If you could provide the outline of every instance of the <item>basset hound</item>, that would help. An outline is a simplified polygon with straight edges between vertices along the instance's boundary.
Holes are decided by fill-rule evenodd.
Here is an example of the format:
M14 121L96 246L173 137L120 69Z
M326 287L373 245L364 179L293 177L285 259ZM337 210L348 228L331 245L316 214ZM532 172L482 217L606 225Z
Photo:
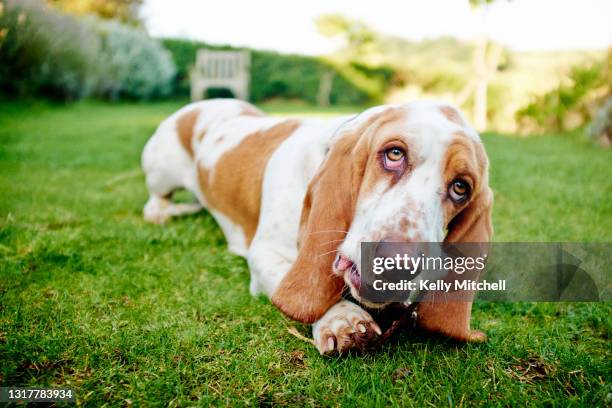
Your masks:
M491 211L493 195L488 183L488 159L479 137L460 111L448 104L424 101L374 107L357 115L325 120L295 120L269 117L247 102L229 99L216 99L189 104L163 121L144 148L142 162L150 197L144 208L144 220L160 224L174 216L208 209L225 234L230 251L247 259L250 272L250 291L252 295L264 294L288 317L311 325L315 344L320 353L343 352L356 348L359 339L374 338L381 334L379 326L360 303L359 290L360 243L399 239L408 242L489 242L492 235ZM470 329L471 301L435 303L426 297L418 304L418 326L425 330L440 333L460 341L483 341L486 335ZM197 204L172 203L172 193L185 188L197 198ZM342 299L341 295L348 287L355 301ZM371 309L385 305L367 304Z

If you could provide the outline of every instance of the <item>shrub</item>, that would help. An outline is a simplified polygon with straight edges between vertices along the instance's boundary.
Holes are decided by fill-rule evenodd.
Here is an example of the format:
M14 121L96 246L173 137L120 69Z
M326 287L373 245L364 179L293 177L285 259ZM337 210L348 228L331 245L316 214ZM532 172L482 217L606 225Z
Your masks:
M100 95L109 97L114 100L123 97L142 99L148 99L161 96L167 96L172 90L172 83L175 73L175 67L169 52L159 43L151 38L145 33L135 28L122 25L116 22L105 22L94 20L94 25L101 39L100 59L105 62L101 67L100 77L97 91Z
M171 80L174 74L174 65L168 52L156 41L137 29L114 22L103 22L93 17L84 20L80 20L52 9L39 0L0 0L0 92L18 96L39 95L55 99L70 100L92 95L112 98L125 97L144 99L168 94L171 90Z
M375 96L348 80L343 73L331 66L315 58L296 55L286 55L273 52L261 51L253 51L251 69L251 97L253 101L258 101L275 98L301 99L310 103L316 103L321 79L326 73L331 71L333 75L332 85L329 97L330 104L362 104L374 100Z
M37 0L0 0L0 90L6 93L21 96L36 94L42 94L53 98L66 99L76 99L87 95L96 84L90 73L96 68L99 43L97 36L74 19L62 14L54 12Z

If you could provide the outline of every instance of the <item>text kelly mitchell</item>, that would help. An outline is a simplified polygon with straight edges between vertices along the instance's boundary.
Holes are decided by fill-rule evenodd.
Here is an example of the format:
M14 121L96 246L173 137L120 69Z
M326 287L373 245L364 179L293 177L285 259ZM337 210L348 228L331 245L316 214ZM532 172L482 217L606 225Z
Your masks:
M504 279L493 282L485 280L481 281L467 280L457 280L450 282L445 281L440 279L435 281L427 280L414 281L402 280L395 282L389 282L381 280L375 280L372 285L375 291L441 291L445 292L458 291L506 291L506 282Z

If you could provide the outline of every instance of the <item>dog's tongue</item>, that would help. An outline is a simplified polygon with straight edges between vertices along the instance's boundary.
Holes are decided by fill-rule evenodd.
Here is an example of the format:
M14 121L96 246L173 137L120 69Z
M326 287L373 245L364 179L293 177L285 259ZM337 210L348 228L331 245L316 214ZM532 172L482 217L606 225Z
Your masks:
M351 261L347 258L342 255L338 255L334 265L336 270L340 271L344 271L353 265L353 262Z

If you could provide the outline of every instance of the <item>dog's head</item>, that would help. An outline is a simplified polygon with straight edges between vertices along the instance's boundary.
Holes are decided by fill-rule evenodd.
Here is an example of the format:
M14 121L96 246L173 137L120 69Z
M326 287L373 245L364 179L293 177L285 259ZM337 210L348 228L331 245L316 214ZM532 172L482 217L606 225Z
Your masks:
M488 242L492 234L491 218L492 192L488 185L488 160L479 137L458 110L448 105L429 102L415 102L403 105L372 108L344 124L334 137L329 153L309 186L302 214L298 258L271 299L287 316L303 322L314 322L340 298L343 287L347 285L355 298L359 300L360 264L360 243L386 241L415 242Z

